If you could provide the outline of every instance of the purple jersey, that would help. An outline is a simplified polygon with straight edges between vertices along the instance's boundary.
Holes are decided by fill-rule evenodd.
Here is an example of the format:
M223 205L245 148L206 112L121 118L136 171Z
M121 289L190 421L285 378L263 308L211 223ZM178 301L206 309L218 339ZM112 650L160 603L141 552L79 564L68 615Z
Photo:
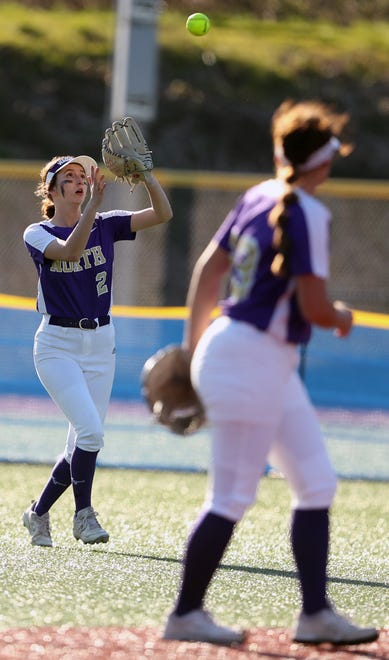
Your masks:
M228 215L214 237L219 246L230 254L232 262L228 297L222 303L223 313L232 318L249 323L283 341L294 343L307 343L311 333L311 327L301 315L297 302L295 277L309 273L327 280L329 270L328 241L330 212L319 200L297 188L298 203L290 205L287 231L291 244L289 260L290 274L288 278L276 277L271 272L271 264L276 253L272 245L273 231L268 222L268 214L283 193L282 181L272 179L251 188L241 198Z
M38 287L37 308L40 313L76 319L85 318L95 319L109 314L112 296L112 278L114 254L114 242L124 240L134 240L137 234L131 230L131 212L116 210L97 214L91 230L87 245L79 261L74 262L46 259L43 252L55 236L65 241L74 228L56 226L50 221L35 223L26 228L23 238L38 271Z

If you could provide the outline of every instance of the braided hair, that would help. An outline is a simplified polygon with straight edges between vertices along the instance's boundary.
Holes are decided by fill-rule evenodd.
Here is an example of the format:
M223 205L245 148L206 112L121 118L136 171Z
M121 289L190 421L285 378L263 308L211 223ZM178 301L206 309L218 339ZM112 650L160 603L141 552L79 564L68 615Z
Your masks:
M347 114L340 114L332 111L330 107L320 101L304 101L296 103L289 100L283 103L273 115L271 132L276 156L278 156L277 171L277 176L284 181L285 185L284 193L272 210L269 215L269 225L274 228L273 239L273 246L276 251L271 268L273 274L280 277L289 277L289 256L291 244L287 229L290 207L297 202L298 198L293 185L304 170L304 165L312 155L325 145L335 136L339 135L349 119ZM339 152L344 156L352 150L351 145L344 144L339 146Z

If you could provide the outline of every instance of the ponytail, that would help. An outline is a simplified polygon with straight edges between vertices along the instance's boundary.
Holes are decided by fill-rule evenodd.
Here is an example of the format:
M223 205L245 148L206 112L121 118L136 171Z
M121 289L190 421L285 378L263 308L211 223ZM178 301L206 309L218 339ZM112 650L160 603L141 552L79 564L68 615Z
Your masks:
M42 201L41 206L41 213L44 218L48 219L52 219L54 216L55 212L55 208L54 204L51 200L50 198L47 198Z
M55 174L48 185L46 182L46 177L48 172L57 162L66 157L56 156L42 168L40 172L40 180L35 191L35 196L42 198L41 207L41 213L44 219L52 219L55 214L55 206L51 196L50 190L54 187L56 178Z

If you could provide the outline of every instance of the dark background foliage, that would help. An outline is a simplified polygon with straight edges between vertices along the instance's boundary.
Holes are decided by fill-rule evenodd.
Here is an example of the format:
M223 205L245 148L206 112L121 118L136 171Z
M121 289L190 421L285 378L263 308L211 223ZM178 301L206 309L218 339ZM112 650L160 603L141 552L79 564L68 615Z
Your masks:
M318 52L297 71L278 71L252 66L248 63L219 58L213 66L207 66L197 48L174 49L174 34L170 42L163 42L160 50L157 118L145 128L153 150L155 163L158 167L239 171L269 171L272 167L269 127L272 111L285 98L318 97L351 114L351 139L357 143L354 153L345 163L338 163L336 173L339 177L387 178L389 167L387 143L389 108L389 69L383 66L380 72L369 61L369 52L354 66L343 67L341 42L330 64L321 65ZM36 32L35 40L42 48L31 51L9 43L0 47L0 158L46 159L57 153L86 152L100 159L100 140L108 121L112 49L110 42L98 52L91 48L98 38L92 31L84 37L91 49L84 57L50 58L43 47L46 34ZM306 0L167 0L159 4L166 14L170 11L181 12L180 26L191 11L202 10L214 15L248 14L255 22L265 18L279 25L299 18L313 22L327 20L338 26L347 26L359 21L387 21L389 17L389 0L328 0L324 3ZM26 9L24 31L29 32L28 20L29 10L41 8L51 11L65 7L74 10L98 9L112 12L117 4L111 0L18 0Z

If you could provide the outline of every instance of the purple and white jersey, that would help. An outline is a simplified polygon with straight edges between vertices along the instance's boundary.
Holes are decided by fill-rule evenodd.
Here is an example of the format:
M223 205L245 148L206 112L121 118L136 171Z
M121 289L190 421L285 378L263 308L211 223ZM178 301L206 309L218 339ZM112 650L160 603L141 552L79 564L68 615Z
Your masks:
M244 194L227 216L214 237L219 246L230 254L232 262L228 296L221 304L223 313L230 317L253 325L282 341L294 343L305 343L310 339L311 327L302 316L298 306L296 292L296 276L310 274L327 280L329 273L329 224L331 217L329 210L316 198L296 187L298 202L288 207L287 233L291 241L289 258L290 278L275 277L271 272L271 265L276 252L272 246L273 230L268 223L269 212L282 195L284 187L282 181L271 179L253 187Z
M124 240L134 240L137 234L131 230L131 213L122 209L97 214L91 230L87 245L79 261L75 262L46 259L43 252L55 236L65 241L74 228L55 226L50 220L32 224L26 228L23 236L25 243L38 271L38 285L37 308L40 313L76 319L87 318L93 319L109 314L112 300L112 280L114 253L114 242Z

